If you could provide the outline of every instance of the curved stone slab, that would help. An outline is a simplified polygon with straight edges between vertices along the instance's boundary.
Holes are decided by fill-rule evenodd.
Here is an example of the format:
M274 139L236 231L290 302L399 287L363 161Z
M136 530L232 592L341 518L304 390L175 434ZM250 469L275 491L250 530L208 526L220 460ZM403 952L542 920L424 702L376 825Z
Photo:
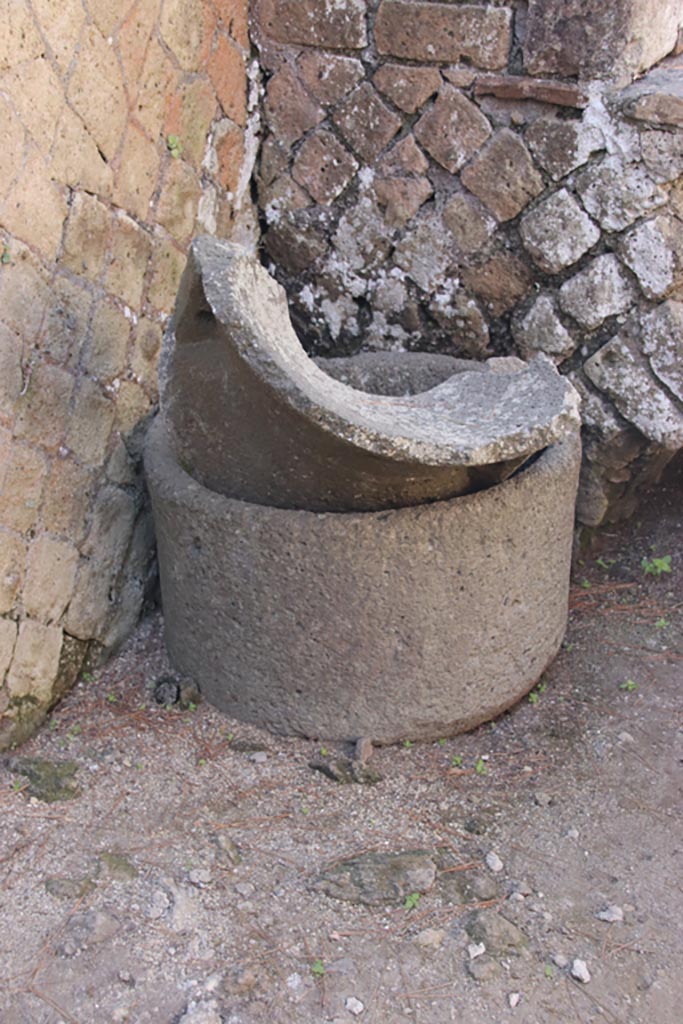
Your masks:
M509 480L478 493L414 508L343 514L280 509L244 503L210 491L184 472L175 460L162 421L158 418L147 435L145 462L157 533L167 646L176 669L197 682L206 698L229 714L280 733L347 741L364 735L384 744L408 738L433 739L473 727L507 709L534 685L559 648L566 624L574 508L580 459L578 432L548 449Z
M162 411L177 458L192 476L215 492L259 504L316 511L374 510L413 505L479 490L510 476L527 458L566 435L578 423L578 396L548 360L538 359L514 373L498 373L477 364L425 392L409 396L369 394L333 379L306 355L291 325L285 293L253 256L240 247L207 236L194 241L179 292L173 323L165 344L160 375Z

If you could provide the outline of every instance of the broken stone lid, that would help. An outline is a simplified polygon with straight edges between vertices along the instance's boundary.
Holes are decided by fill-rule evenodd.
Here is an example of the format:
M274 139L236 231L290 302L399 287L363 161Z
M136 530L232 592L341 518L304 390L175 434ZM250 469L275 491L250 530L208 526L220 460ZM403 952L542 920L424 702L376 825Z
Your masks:
M320 511L362 511L413 505L479 490L502 481L532 455L578 428L578 395L568 381L542 356L528 364L506 359L473 364L419 394L372 394L333 378L308 357L291 325L285 292L252 255L239 246L209 237L194 241L180 287L173 321L166 339L160 372L162 413L175 454L182 467L201 484L226 496L264 505ZM404 364L419 368L420 357L411 356ZM386 372L401 361L393 353Z

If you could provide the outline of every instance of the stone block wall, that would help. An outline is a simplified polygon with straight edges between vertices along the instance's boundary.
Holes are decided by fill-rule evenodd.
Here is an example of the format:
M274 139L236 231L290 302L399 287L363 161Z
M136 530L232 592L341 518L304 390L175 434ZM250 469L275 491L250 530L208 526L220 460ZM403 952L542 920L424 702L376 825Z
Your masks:
M255 146L249 122L247 0L0 0L0 121L4 127L0 157L0 748L25 737L78 674L89 647L112 649L135 625L150 577L153 545L138 466L138 434L156 403L156 357L190 239L197 230L223 234L248 229L250 160Z
M568 0L252 0L253 30L264 74L263 135L257 178L265 259L288 290L295 326L311 353L340 354L365 349L428 349L479 359L494 354L547 355L572 377L584 397L585 453L579 508L580 521L592 526L631 510L636 489L655 478L683 441L683 76L679 54L683 13L679 0L619 0L609 4Z

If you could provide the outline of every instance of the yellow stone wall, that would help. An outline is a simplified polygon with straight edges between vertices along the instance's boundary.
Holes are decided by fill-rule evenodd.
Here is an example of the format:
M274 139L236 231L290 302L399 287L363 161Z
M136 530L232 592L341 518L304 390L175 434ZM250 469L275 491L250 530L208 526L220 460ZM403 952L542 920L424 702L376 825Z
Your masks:
M197 230L228 236L249 214L249 153L247 0L0 0L0 386L0 747L22 740L75 678L90 647L110 649L131 629L139 614L150 570L151 538L139 474L139 427L155 408L157 356L190 239Z

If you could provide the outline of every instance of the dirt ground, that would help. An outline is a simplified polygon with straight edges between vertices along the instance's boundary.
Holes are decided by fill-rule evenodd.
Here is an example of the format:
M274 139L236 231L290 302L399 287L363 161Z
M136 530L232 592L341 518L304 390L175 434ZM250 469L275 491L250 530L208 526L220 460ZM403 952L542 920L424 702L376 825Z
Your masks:
M351 751L314 742L276 737L227 718L206 705L161 708L152 698L153 683L167 672L160 615L147 618L125 651L71 692L40 733L0 766L0 972L1 1024L111 1024L264 1024L366 1021L370 1024L490 1024L606 1021L610 1024L678 1024L683 998L683 832L681 821L683 629L683 467L680 460L666 487L649 496L639 520L605 532L576 566L568 633L563 650L530 697L494 723L465 736L375 751L367 766L383 778L375 784L341 784L308 765L313 760L331 767Z

